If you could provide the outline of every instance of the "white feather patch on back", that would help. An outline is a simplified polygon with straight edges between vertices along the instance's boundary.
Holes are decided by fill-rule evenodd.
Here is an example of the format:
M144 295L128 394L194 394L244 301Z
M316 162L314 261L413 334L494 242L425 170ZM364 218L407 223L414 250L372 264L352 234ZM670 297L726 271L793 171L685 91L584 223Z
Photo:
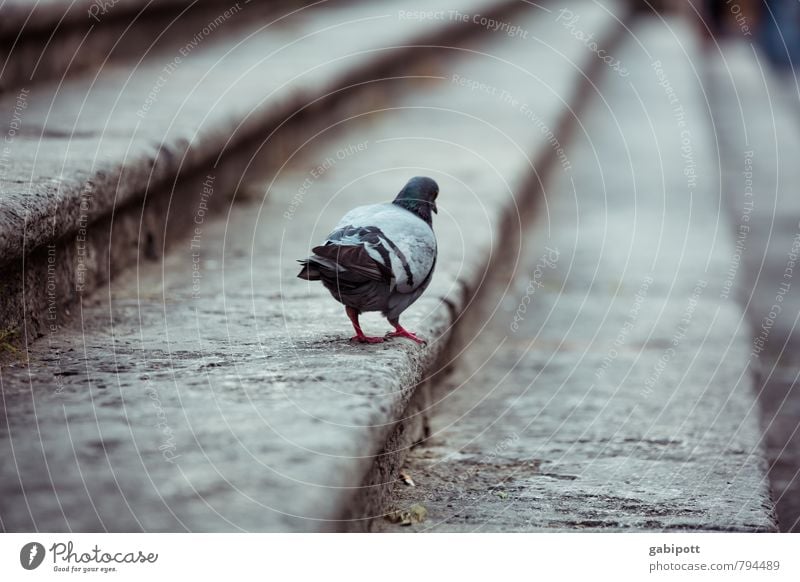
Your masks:
M383 246L389 254L396 292L410 293L420 286L428 276L435 263L437 251L437 242L432 228L423 220L410 211L391 203L385 203L358 207L346 214L337 225L335 231L349 226L358 227L377 227L404 257L411 276L411 282L408 281L409 275L402 259L389 243L383 242ZM366 245L367 251L373 258L382 263L383 259L379 251ZM363 241L341 239L336 244L358 244Z

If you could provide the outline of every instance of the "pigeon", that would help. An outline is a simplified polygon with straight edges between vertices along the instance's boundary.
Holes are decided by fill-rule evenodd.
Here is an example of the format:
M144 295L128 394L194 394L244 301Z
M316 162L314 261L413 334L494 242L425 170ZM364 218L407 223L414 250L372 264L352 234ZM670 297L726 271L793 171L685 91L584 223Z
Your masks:
M436 203L439 187L433 179L426 177L415 177L410 179L392 202L357 207L346 214L327 238L324 244L313 248L311 257L299 261L303 267L297 277L311 281L320 280L336 300L343 304L356 333L350 340L361 343L379 343L389 338L403 337L424 345L425 340L400 326L399 316L421 296L431 281L437 257L437 243L432 226L432 213L438 213ZM371 337L364 334L358 320L360 313L379 310L395 329L384 337Z

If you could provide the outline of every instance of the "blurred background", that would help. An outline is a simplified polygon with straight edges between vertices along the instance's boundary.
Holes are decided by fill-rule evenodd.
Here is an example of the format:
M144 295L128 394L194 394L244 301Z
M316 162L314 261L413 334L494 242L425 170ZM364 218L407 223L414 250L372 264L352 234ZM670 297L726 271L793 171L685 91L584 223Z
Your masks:
M796 0L652 0L453 1L5 0L0 6L0 379L2 389L0 527L5 531L311 531L424 529L513 531L534 529L800 531L800 284L794 280L800 246L800 84L800 3ZM431 175L441 186L436 231L441 252L433 285L407 317L432 342L426 349L400 344L368 353L347 344L348 320L324 290L296 280L296 264L352 206L390 200L412 175ZM368 315L367 327L386 327L379 315Z

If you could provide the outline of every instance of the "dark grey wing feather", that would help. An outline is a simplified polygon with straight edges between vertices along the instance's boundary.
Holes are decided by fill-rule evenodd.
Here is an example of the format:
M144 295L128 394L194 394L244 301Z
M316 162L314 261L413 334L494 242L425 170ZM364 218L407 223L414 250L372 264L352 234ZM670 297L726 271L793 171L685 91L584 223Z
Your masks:
M370 280L390 282L391 272L387 266L375 260L367 251L363 245L351 245L345 246L329 242L325 245L312 248L314 255L312 259L319 264L323 265L327 268L341 273L348 272Z

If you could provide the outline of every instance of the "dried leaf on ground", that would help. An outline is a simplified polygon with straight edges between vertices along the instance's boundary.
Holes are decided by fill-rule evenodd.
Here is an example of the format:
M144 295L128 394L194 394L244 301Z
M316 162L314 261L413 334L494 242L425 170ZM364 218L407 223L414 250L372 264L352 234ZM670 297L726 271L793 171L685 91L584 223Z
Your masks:
M408 473L400 471L400 477L403 482L407 485L413 487L417 486L416 485L415 483Z
M399 525L408 526L417 523L422 523L427 517L427 510L422 504L414 504L406 509L396 509L388 513L385 517L386 520Z

